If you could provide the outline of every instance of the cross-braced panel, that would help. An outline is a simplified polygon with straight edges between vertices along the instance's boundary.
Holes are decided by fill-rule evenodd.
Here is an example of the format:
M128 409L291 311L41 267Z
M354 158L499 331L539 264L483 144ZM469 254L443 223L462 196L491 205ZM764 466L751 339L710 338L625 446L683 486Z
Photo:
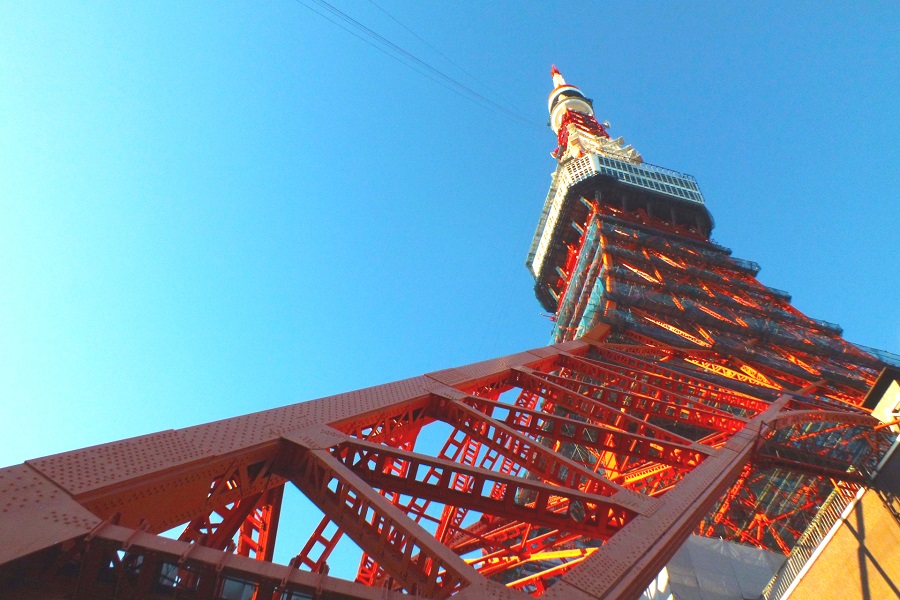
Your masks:
M810 390L785 391L754 381L733 379L704 365L725 359L705 349L574 341L309 403L51 457L0 471L10 501L0 519L4 548L1 586L7 595L49 588L83 598L148 597L291 599L322 593L366 599L410 592L425 597L512 597L521 594L574 597L633 597L639 594L693 530L760 545L759 539L788 549L803 521L787 511L815 507L830 487L858 485L890 441L866 413ZM296 486L322 513L307 541L277 537L284 485ZM344 537L362 551L355 583L328 576L328 561ZM760 469L777 470L787 477L814 477L822 485L769 490L775 478L759 478ZM783 514L760 512L759 496L785 494ZM273 563L275 542L294 545L288 565ZM17 543L25 519L37 537ZM178 540L157 535L182 523ZM108 465L131 460L131 469L115 472Z

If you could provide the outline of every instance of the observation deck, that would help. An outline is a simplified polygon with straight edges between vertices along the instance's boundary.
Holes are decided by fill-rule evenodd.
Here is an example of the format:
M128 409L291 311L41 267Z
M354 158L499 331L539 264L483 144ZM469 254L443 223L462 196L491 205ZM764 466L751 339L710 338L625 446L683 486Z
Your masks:
M555 278L560 262L565 260L567 242L571 243L585 208L579 199L584 197L628 211L639 210L675 225L683 225L693 230L701 237L707 239L713 227L713 219L705 205L705 200L694 176L646 163L638 164L595 153L591 154L562 163L556 169L530 249L526 262L539 287L547 280Z

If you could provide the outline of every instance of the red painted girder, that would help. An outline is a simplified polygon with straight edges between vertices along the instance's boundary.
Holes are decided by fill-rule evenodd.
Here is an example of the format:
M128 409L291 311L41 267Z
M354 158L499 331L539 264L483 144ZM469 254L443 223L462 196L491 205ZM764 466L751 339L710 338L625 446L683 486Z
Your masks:
M751 536L746 530L742 530L738 538L743 543L755 543L759 546L764 547L761 542L766 532L773 537L781 550L786 555L790 554L791 546L782 539L774 525L800 513L808 513L811 518L822 502L822 498L815 500L810 500L787 511L776 515L758 514L754 516L753 525L757 528L755 536ZM801 535L802 531L790 530L795 539Z
M558 358L562 352L578 355L589 350L590 344L579 339L502 357L451 369L429 373L425 378L431 382L428 390L435 390L435 383L457 388L467 393L473 393L483 386L490 385L508 385L509 370L515 367L524 366L540 370L550 370L556 368Z
M462 429L505 456L511 457L530 473L551 484L607 496L624 490L619 486L611 484L607 478L600 476L576 462L563 456L513 428L457 400L447 399L435 407L439 415L448 422L456 423L458 428ZM500 403L490 403L482 406L490 407Z
M848 425L856 425L866 427L875 427L879 422L871 415L859 411L829 410L814 410L810 411L798 410L791 410L778 415L775 419L766 423L766 429L777 430L799 424L822 422L837 423Z
M506 410L508 415L502 421L510 428L531 437L549 439L557 442L577 444L598 452L606 452L691 469L713 451L698 444L680 444L638 435L604 425L598 425L541 412L516 408L506 404L468 397L461 402L483 409ZM523 416L531 417L526 425L519 424L524 421Z
M865 398L865 394L833 382L828 382L828 384L820 386L820 394L833 400L853 407L857 407L861 405Z
M612 376L631 382L638 386L644 386L691 397L697 400L704 400L743 409L754 415L763 411L769 406L768 402L713 385L703 380L700 372L693 378L624 353L611 351L601 346L596 346L597 353L606 357L607 361L564 354L560 359L560 364L603 381Z
M411 497L404 503L393 502L417 522L423 519L434 522L437 526L435 538L446 544L449 536L456 534L468 511L464 508L445 505L439 520L427 515L426 511L431 504L431 500ZM472 465L479 454L480 444L460 429L454 428L437 457L457 462ZM356 580L365 582L370 585L380 585L386 576L376 563L363 554ZM490 450L481 457L480 466L492 465L498 454ZM454 477L454 488L467 489L470 481L464 476ZM500 392L492 386L487 395L497 396ZM437 397L433 397L430 406L441 400ZM435 475L429 470L425 480ZM396 499L401 496L392 492L389 494ZM447 389L459 394L452 387ZM386 494L384 489L379 493Z
M399 503L400 494L380 490L381 494L393 497L392 502L399 507L417 522L423 519L434 522L437 526L436 538L446 544L445 538L458 532L461 523L467 513L467 509L445 505L440 520L426 514L431 500L411 497L405 502ZM477 448L472 446L473 442L467 434L456 428L448 438L437 457L472 465L478 454ZM388 576L365 552L361 559L356 579L371 585L383 585ZM461 477L454 477L454 486L466 489L468 482ZM481 458L481 467L492 460L490 451ZM500 393L492 386L487 395L496 396ZM425 479L433 475L429 472ZM411 450L413 446L409 446L406 450Z
M343 534L342 530L336 527L335 531L329 536L324 533L332 522L330 517L324 516L300 552L290 561L291 565L299 568L304 567L311 572L320 572L324 567L328 558ZM316 549L321 548L316 555Z
M515 406L521 408L531 410L536 408L541 396L522 389L515 400ZM502 456L498 470L503 473L515 476L519 474L520 467L518 463L508 456ZM492 491L492 497L498 497L502 492L498 484ZM518 424L527 425L529 417L523 414L521 418L523 420ZM497 400L498 396L489 398L481 395L477 396L490 400Z
M310 431L299 435L290 434L284 438L298 445L289 466L285 465L292 482L349 537L408 591L435 598L445 598L460 586L468 585L478 580L477 572L394 505L378 493L347 466L324 449L339 437ZM397 480L383 472L383 461L376 476Z
M675 370L657 362L652 362L625 352L614 350L598 344L594 349L596 353L603 358L575 356L575 358L595 364L626 369L638 377L649 376L658 378L656 385L669 389L676 386L678 391L720 403L741 407L753 413L762 412L769 406L769 402L741 393L721 384L707 380L701 372L693 375ZM697 350L681 350L678 355L702 358L708 357L711 350L695 349Z
M653 417L665 420L693 425L705 429L732 433L741 429L747 423L745 419L696 401L689 397L657 389L651 389L649 394L632 391L624 391L615 387L600 385L581 380L559 377L548 373L548 379L575 391L598 399L628 411L642 419Z
M443 509L435 534L436 538L444 544L448 536L460 526L467 513L467 509L446 504ZM455 458L455 462L471 466L475 465L482 447L483 440L476 436L472 436L470 431L460 426L460 424L451 420L445 422L454 423L459 431L466 434L460 446L458 454ZM471 476L464 474L456 474L451 481L451 488L457 491L468 491L472 483ZM488 455L486 453L482 460L486 459Z
M269 561L273 560L275 546L280 518L284 487L282 486L266 491L254 511L250 514L241 527L238 540L237 553L246 556L252 555L256 560Z
M846 470L853 466L850 462L842 463L835 461L830 465L823 464L823 460L813 461L814 456L798 452L794 459L780 455L789 448L774 449L772 454L766 453L757 453L757 461L762 465L769 467L781 467L794 472L803 473L813 476L824 476L843 481L861 484L868 482L868 476L860 471L852 471Z
M387 577L383 569L381 569L376 561L368 553L363 552L360 561L355 581L363 584L369 587L387 589L389 586L383 584L382 579Z
M714 350L708 349L678 347L637 332L631 330L623 332L623 336L635 341L639 344L619 344L605 343L601 346L612 351L634 356L638 356L665 361L678 356L691 356L697 358L714 358L718 356Z
M193 519L185 528L179 539L196 542L212 548L223 549L230 545L238 532L252 525L256 520L255 513L277 496L277 503L280 508L280 492L283 486L254 493L254 489L265 489L273 459L269 459L249 465L247 460L237 461L221 475L215 478L208 494L207 502L216 506L206 515ZM240 537L237 546L241 550L247 550L246 542L242 545ZM275 515L275 527L277 527L277 515ZM266 514L267 520L272 514ZM249 555L242 551L242 555ZM279 490L276 494L273 489Z
M767 484L758 497L753 491L760 481L770 482L770 476L758 470L761 465L751 464L746 468L742 477L726 494L717 510L705 518L699 529L705 535L738 541L764 548L783 551L791 542L785 542L781 533L786 532L795 540L801 533L791 527L787 521L801 514L802 527L809 523L824 498L821 492L822 480L812 479L809 484L787 490ZM767 508L762 512L761 504Z
M583 232L577 244L567 244L567 258L562 269L564 276L559 277L557 284L560 289L558 293L559 302L558 303L558 308L565 297L571 281L572 272L580 254L584 248L585 236Z
M716 511L707 517L717 524L723 521L725 517L732 509L732 503L737 500L745 489L745 485L747 480L753 472L753 468L749 462L743 469L738 479L726 493L724 497Z
M219 507L208 515L191 521L179 537L182 541L190 541L221 550L229 546L248 517L252 514L263 494L257 493L229 505ZM219 522L214 521L214 515L218 515L221 519Z
M660 464L649 464L624 473L614 479L626 487L639 493L652 497L658 496L665 493L682 479L687 471L666 465Z
M512 477L499 473L414 453L406 454L412 466L411 476L404 478L393 477L383 473L379 465L393 455L396 450L353 440L341 445L339 458L348 468L373 487L391 489L401 493L466 508L490 515L495 515L553 528L561 528L599 539L607 538L640 512L652 512L653 501L630 492L609 497L605 497L542 483L538 481ZM554 497L579 503L585 515L578 521L566 514L560 514L549 510L549 504ZM455 473L465 473L472 478L471 491L457 491L450 488L451 479ZM499 481L505 485L503 496L497 500L489 496L489 485ZM414 474L430 471L437 475L429 481L420 481Z
M792 436L792 442L796 443L810 441L819 436L827 435L833 433L838 433L846 430L848 426L844 424L837 424L826 428L815 431L806 431L807 428L803 428L797 435Z
M778 369L768 364L762 364L749 360L734 359L737 361L746 364L759 371L768 377L775 380L779 380L783 383L787 384L789 390L792 386L795 391L806 387L810 385L810 381L790 374L780 369ZM823 380L820 380L821 385L825 383Z
M675 355L676 353L675 349L667 344L653 340L646 336L640 336L648 342L652 342L654 345L639 346L630 344L620 343L614 343L604 344L605 347L635 355L642 356L659 360L664 360ZM630 338L630 334L626 334Z
M534 591L530 594L533 596L541 596L552 583L551 579L563 575L582 562L592 553L593 549L580 550L582 554L577 558L562 562L537 573L531 574L510 583L507 585L512 589L523 590L527 587L534 587Z
M378 411L368 412L335 422L330 425L343 432L358 438L391 445L399 445L415 438L420 428L431 421L425 414L430 401L426 396L404 404L396 405Z
M402 495L392 490L382 489L377 492L400 509L418 523L426 514L428 502L413 498L404 501ZM368 585L383 585L385 579L389 579L388 574L367 554L363 552L360 561L356 581L364 582ZM389 443L404 451L411 451L415 444L415 436L420 431L420 427L407 428L407 434L389 439L382 439L382 443ZM409 471L409 462L400 458L386 462L384 468L385 472L404 477ZM408 435L410 431L414 431L414 435ZM443 451L447 450L446 444ZM447 445L451 444L449 439Z
M220 508L283 485L285 480L272 473L271 467L278 450L277 444L269 444L262 447L249 450L238 457L221 458L198 464L175 465L131 485L118 485L100 490L81 500L84 506L104 517L117 513L121 515L119 523L126 526L137 526L143 519L150 524L150 532L161 532L184 523L188 514L191 520L205 517Z
M662 498L662 506L650 517L638 516L595 553L566 575L544 594L547 600L558 600L571 594L584 593L595 597L624 599L637 598L657 575L720 496L733 484L752 455L762 421L774 418L788 400L788 396L782 396L765 412L754 418L745 429L734 436L714 455L705 460Z
M572 534L556 530L552 530L532 538L523 538L522 542L495 550L475 559L466 560L478 569L479 573L486 577L490 577L517 567L529 561L531 555L567 545L576 540L584 538L579 534Z
M447 544L458 554L463 555L477 549L490 552L497 551L512 544L521 545L522 541L535 526L529 522L517 521L513 519L483 515L480 519L458 532ZM568 511L568 499L556 496L548 504L548 510L561 515Z
M448 506L443 507L441 518L437 519L426 513L432 500L413 497L409 497L405 502L398 502L402 494L382 489L379 494L392 496L392 502L418 523L423 519L435 523L439 534L434 537L443 542L445 537L459 528L454 521L462 521L466 510ZM467 434L454 428L438 455L438 457L471 465L478 454L477 449L471 447L472 441ZM366 582L371 585L378 585L385 577L385 573L364 554L361 560L357 580ZM461 477L454 477L453 487L465 489L468 483ZM406 468L403 473L395 473L404 476L409 465L405 460ZM429 471L425 478L433 477L433 473ZM407 451L413 450L411 446L403 449Z
M639 418L623 412L617 407L595 398L579 393L543 378L540 374L518 368L515 373L517 383L523 388L539 394L556 405L565 407L569 411L599 424L604 424L646 437L654 437L658 439L692 446L693 441L661 427L644 421Z
M809 385L802 389L795 392L793 397L787 408L792 411L815 411L819 410L845 412L857 414L862 410L858 407L844 404L839 404L825 400L821 395L813 395L812 392L825 382L821 380Z
M519 539L529 531L532 525L524 522L487 515L483 515L479 520L457 531L453 537L446 543L455 553L463 555L475 550L494 551L502 549L504 543L513 540Z
M368 420L358 419L353 421L350 426L345 422L337 423L340 429L371 440L377 440L394 445L401 445L402 440L413 440L422 425L432 421L422 413L426 402L422 400L414 403L407 407L402 406L394 408L387 416L376 414L370 416ZM416 521L423 519L436 521L425 513L430 501L411 498L405 505L400 507ZM364 555L362 559L358 579L373 583L382 578L380 569ZM455 523L461 521L465 514L464 510L449 511L445 506L447 514L438 523L446 522L443 528L452 529ZM479 392L495 397L507 388L500 380L478 387ZM448 440L440 456L455 460L459 458L456 453L450 454L450 445L454 443L455 432ZM399 429L401 433L407 432L403 439L394 435L385 435L385 432ZM391 498L396 503L400 495L382 490L382 494ZM467 439L452 446L461 451L460 443L468 445ZM374 569L373 573L363 572L367 569Z

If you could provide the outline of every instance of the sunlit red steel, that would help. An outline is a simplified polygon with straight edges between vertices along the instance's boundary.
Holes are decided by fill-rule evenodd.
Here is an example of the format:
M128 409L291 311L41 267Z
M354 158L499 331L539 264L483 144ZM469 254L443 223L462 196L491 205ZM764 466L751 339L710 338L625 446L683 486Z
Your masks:
M558 137L556 186L569 185L565 194L547 199L560 226L537 234L531 266L540 302L555 313L554 345L314 401L52 456L0 470L0 596L13 599L46 596L92 599L157 597L289 600L312 597L387 599L409 594L432 598L637 598L692 532L787 553L829 493L852 494L886 451L893 437L859 406L883 364L841 338L838 327L805 316L790 305L789 296L756 281L757 267L709 240L712 220L680 174L657 168L634 174L643 160L634 150L611 138L593 116L590 102L555 69L550 121ZM297 487L317 509L306 540L278 536L279 525L297 516L284 506L287 485ZM355 582L330 577L329 561L345 538L360 550ZM610 170L590 173L601 157L619 161L622 181ZM292 560L273 563L277 543Z
M856 481L850 467L873 462L885 448L867 414L759 387L756 397L694 367L689 349L672 347L658 357L628 353L624 346L575 341L332 398L42 459L0 471L6 496L17 499L0 521L4 536L3 581L70 590L81 597L110 598L117 588L140 598L167 586L185 597L215 597L226 579L254 586L257 598L275 598L285 591L338 590L350 597L369 598L372 588L327 577L327 558L339 536L348 536L366 555L358 580L429 597L534 594L624 598L643 588L705 517L710 531L734 531L730 538L754 544L754 532L791 515L755 515L750 528L728 521L738 503L753 511L747 485L755 463L824 472L830 477ZM290 566L270 563L284 483L296 485L326 515ZM865 441L865 450L852 455L818 454L807 423L823 423L819 435L842 435ZM453 426L452 438L432 457L419 451L421 433L438 421ZM8 542L11 531L25 521L35 536L18 544ZM155 536L180 521L187 525L179 541ZM54 492L41 495L24 475L36 477ZM811 489L797 510L816 505L820 498ZM668 424L691 427L692 438L673 432ZM133 461L131 470L109 470L127 456Z

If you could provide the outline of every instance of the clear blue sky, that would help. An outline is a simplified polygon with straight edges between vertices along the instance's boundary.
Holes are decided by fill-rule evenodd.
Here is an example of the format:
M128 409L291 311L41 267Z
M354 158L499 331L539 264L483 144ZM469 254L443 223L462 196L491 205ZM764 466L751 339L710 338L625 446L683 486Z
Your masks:
M5 426L0 442L0 466L81 446L238 415L546 344L552 323L542 317L524 261L549 182L555 139L546 124L551 62L595 101L596 113L650 162L696 175L717 223L714 237L738 256L760 262L762 282L792 292L801 311L843 325L850 341L900 351L898 108L899 11L896 3L629 3L415 2L380 0L378 4L483 83L477 83L366 1L334 0L334 4L409 51L528 119L527 126L453 94L289 0L264 2L4 3L0 5L0 388Z

